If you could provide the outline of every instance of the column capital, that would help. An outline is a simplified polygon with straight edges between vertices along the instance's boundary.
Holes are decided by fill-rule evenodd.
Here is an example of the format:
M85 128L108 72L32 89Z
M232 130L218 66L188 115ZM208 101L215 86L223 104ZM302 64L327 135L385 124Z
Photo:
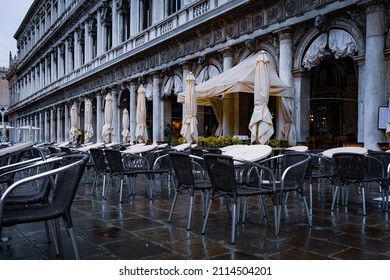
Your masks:
M364 3L366 10L365 9L366 14L374 13L379 12L386 12L386 4L389 2L386 0L372 0L370 1L366 1L368 2Z
M221 54L222 52L223 57L233 57L234 53L233 49L231 47L227 47L220 50Z
M279 41L286 40L292 40L293 38L293 30L292 32L291 28L287 28L287 29L282 30L277 33L279 37Z

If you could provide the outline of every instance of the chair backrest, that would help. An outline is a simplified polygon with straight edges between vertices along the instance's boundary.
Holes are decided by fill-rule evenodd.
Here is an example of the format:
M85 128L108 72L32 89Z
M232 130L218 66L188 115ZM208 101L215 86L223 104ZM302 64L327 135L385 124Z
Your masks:
M301 188L304 182L310 163L311 158L309 153L298 152L300 153L290 153L284 154L282 163L283 167L283 172L281 178L281 184L282 188L287 188L291 189L296 188L296 189Z
M205 164L207 172L211 182L212 187L215 192L228 193L235 193L237 187L235 171L233 158L229 156L209 153L204 155Z
M61 162L60 167L72 164L77 162L77 164L72 167L65 170L57 174L56 181L55 190L53 198L52 205L58 209L64 211L65 219L69 222L71 222L70 213L70 209L74 199L76 192L85 169L85 167L89 160L89 155L85 154L73 154L64 156Z
M340 180L349 180L358 181L362 182L364 180L365 170L365 157L363 154L351 153L333 153L333 158L338 176Z
M106 168L105 158L103 149L94 148L89 151L93 160L96 171L104 171Z
M387 171L387 170L390 163L390 154L389 152L377 151L369 151L369 155L376 158L381 161L384 167L384 171L386 175Z
M122 155L120 151L119 150L107 149L104 152L106 158L110 169L111 174L112 173L119 173L123 174L124 171L122 159Z
M181 185L188 186L193 186L194 184L194 178L192 170L192 164L191 160L190 155L189 153L179 152L170 152L169 155L172 166L173 172L174 172L174 176L178 184L178 187L183 186Z

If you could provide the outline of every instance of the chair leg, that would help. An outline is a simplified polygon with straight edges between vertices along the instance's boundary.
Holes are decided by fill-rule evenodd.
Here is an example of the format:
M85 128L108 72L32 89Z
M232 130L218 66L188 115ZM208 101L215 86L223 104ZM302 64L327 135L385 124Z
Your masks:
M305 196L302 196L303 201L305 210L306 212L309 225L309 227L312 227L312 225L311 212L309 210L306 198Z
M112 175L110 174L108 181L107 186L105 190L106 191L103 191L102 195L104 199L105 200L106 200L109 188L113 180L112 179Z
M59 255L60 259L64 259L64 255L62 243L61 233L58 219L57 219L53 221L54 231L53 238L57 239L55 241L55 242L58 246ZM54 236L55 234L55 238Z
M331 211L335 210L334 209L335 203L336 202L339 191L339 185L337 185L334 192L332 203L331 207Z
M212 201L212 197L211 195L209 202L207 204L207 209L206 216L205 216L202 228L201 234L204 235L205 233L206 228L208 220L209 214L211 210Z
M70 237L71 238L72 246L74 252L75 258L76 260L80 260L80 257L78 248L76 239L73 228L68 228Z
M191 192L189 204L188 218L187 223L187 231L189 231L191 227L191 223L192 209L193 207L194 193L192 189Z
M365 197L365 190L364 186L361 186L362 200L363 212L363 216L366 216L366 212Z
M93 194L96 188L98 179L98 174L96 174L93 181L91 193L90 195L93 196Z
M174 197L171 207L168 219L168 222L171 223L172 218L176 202L178 193L179 192L175 191Z
M232 203L232 216L231 235L231 244L234 244L235 242L235 233L236 225L237 205L236 200L235 202L233 198Z
M276 205L274 205L274 221L275 233L275 237L278 237L279 235L278 217L278 206Z
M119 197L119 203L122 203L123 186L123 178L121 178L120 182Z

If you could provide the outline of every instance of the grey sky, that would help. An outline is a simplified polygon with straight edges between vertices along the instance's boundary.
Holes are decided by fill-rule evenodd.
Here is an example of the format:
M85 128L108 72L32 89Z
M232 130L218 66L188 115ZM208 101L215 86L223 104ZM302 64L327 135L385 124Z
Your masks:
M14 1L6 0L0 0L0 67L9 67L9 54L11 50L13 56L15 55L17 50L16 45L16 41L13 37L21 23L29 8L34 1L35 0L18 0Z

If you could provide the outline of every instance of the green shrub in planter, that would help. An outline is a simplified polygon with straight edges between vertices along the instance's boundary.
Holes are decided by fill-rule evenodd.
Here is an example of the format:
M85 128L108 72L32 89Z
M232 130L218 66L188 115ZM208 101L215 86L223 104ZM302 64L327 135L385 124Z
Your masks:
M171 146L176 146L180 144L183 144L185 140L184 139L183 137L176 139L172 139L171 142Z
M284 140L282 140L274 138L269 140L268 145L272 147L273 148L287 148L289 147L288 142L289 141Z
M212 137L199 138L198 140L198 144L200 147L213 148L218 148L227 146L234 145L242 144L242 140L228 136L219 137L211 136Z

